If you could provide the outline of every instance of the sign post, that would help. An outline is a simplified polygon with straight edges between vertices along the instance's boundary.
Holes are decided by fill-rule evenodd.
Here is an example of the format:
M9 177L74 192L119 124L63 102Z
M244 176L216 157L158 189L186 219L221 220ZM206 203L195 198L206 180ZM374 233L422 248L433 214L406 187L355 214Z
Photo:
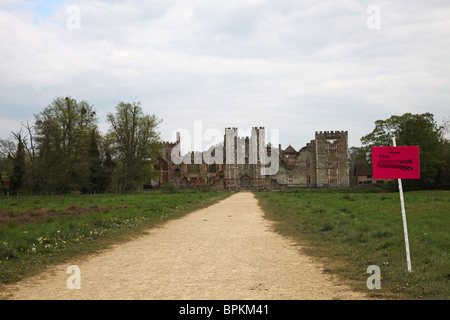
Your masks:
M400 196L401 208L403 223L404 234L406 251L407 264L408 272L412 272L411 262L410 255L409 242L407 226L406 215L403 192L402 183L402 179L398 179L398 183L399 191ZM394 136L393 139L393 146L396 147L396 140Z
M412 272L407 225L402 184L402 179L420 179L419 147L415 146L411 147L397 147L395 137L393 137L393 147L372 147L373 179L398 179L398 183L400 198L404 233L406 252L407 264L408 272Z

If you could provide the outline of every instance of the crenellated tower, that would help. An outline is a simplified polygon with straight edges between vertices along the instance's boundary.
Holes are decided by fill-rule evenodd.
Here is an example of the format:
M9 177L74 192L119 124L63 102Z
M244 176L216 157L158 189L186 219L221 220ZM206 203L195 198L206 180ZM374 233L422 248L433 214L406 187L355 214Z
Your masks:
M232 189L233 187L245 185L252 186L265 185L265 180L263 176L261 176L261 161L259 153L259 145L265 145L264 128L262 127L253 127L251 131L251 137L239 137L238 133L238 128L225 128L224 145L224 163L226 164L225 179L227 186Z

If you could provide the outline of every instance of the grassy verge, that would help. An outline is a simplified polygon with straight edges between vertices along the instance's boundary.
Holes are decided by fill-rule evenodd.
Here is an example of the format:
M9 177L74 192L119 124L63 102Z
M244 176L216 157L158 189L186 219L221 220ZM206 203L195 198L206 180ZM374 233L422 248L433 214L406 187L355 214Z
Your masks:
M0 285L16 282L26 277L41 271L48 265L63 262L68 259L76 256L93 253L110 245L140 234L146 229L171 219L180 217L194 210L208 206L227 197L229 193L218 193L214 192L194 193L161 194L153 193L126 195L86 195L45 197L0 197Z
M374 297L401 299L420 299L445 300L449 299L450 263L450 191L431 191L405 192L405 201L413 273L408 273L407 268L403 229L399 197L398 193L369 193L347 190L297 190L282 192L259 192L255 194L266 213L267 218L276 222L277 231L294 239L303 246L306 253L317 258L325 264L327 272L335 274L349 282L355 289L363 291ZM370 265L377 265L381 270L381 289L369 290L365 284L370 274L365 273Z

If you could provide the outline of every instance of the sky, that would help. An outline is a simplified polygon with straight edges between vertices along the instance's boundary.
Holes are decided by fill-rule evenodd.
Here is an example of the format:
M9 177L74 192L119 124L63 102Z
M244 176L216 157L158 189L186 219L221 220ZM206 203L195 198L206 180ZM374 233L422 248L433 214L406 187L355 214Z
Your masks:
M265 127L267 131L277 130L283 148L292 145L297 151L313 139L315 131L349 131L349 146L361 146L360 138L373 130L375 121L406 113L432 113L439 124L450 117L450 4L449 0L407 1L345 0L341 1L301 0L182 0L123 0L56 0L50 1L0 0L0 138L5 139L20 129L22 121L33 123L34 115L40 112L56 98L70 96L78 101L85 100L94 107L99 118L99 127L104 133L108 128L105 115L113 112L119 102L140 102L145 114L154 114L162 120L159 130L163 141L171 140L178 128L194 133L195 122L201 121L203 130L223 130L228 127L241 128L241 133L254 127Z

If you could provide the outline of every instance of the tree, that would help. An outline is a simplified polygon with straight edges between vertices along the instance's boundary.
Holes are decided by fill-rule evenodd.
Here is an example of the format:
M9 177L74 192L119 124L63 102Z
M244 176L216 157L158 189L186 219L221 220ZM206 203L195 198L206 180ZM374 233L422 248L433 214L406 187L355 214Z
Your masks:
M109 149L105 149L105 158L102 164L103 168L103 174L101 182L101 186L103 187L103 192L105 192L111 184L113 173L116 166L115 162L112 158L111 153Z
M431 188L438 187L439 175L440 170L445 170L446 164L441 152L445 144L445 140L443 137L443 127L437 125L431 113L417 114L407 113L401 116L394 115L385 120L377 120L375 123L375 129L369 134L360 139L363 145L362 150L365 155L368 162L371 163L371 147L376 146L392 146L392 137L395 137L397 146L419 146L420 154L421 180L405 180L404 184L408 189Z
M102 162L98 145L97 140L97 133L95 129L93 129L91 135L90 145L88 153L89 182L89 193L95 193L104 192L104 189L102 185L102 180L104 173L103 174Z
M351 147L349 148L348 149L348 156L349 172L350 184L353 185L356 183L355 178L354 172L356 164L360 164L361 163L366 164L366 161L361 151L361 148L355 147Z
M446 140L443 145L444 145L442 149L442 157L445 161L445 165L440 167L438 170L438 176L437 180L438 184L438 187L442 189L450 189L450 141Z
M12 159L13 166L13 170L10 176L10 187L11 191L16 192L20 191L24 187L25 181L26 164L25 163L25 150L23 142L21 137L19 134L18 139L17 150L15 155Z
M12 173L13 167L12 161L13 159L12 155L16 154L17 149L17 145L9 138L4 140L0 138L0 191L5 194L10 190L10 184L9 177Z
M0 158L6 159L9 155L14 154L15 154L17 149L17 145L14 142L14 141L9 138L7 139L0 139Z
M21 124L22 128L17 132L12 132L13 138L17 141L17 145L23 146L25 161L25 167L24 188L28 191L33 192L39 190L39 175L38 177L39 169L39 161L40 159L36 151L36 146L34 138L34 127L27 122L26 124L23 123ZM4 150L8 148L7 146L3 145ZM9 152L9 154L16 153L14 152ZM25 132L22 130L25 129Z
M120 102L116 107L116 113L107 115L108 120L111 125L110 133L114 138L117 150L120 174L119 184L122 191L130 191L136 189L137 186L147 181L156 174L153 166L158 156L160 139L159 134L156 130L161 121L154 115L145 115L143 112L139 102L128 103Z
M55 191L66 192L87 188L89 184L88 161L88 150L90 143L90 133L96 126L95 110L85 101L78 102L70 97L60 97L53 100L52 104L47 107L40 113L35 116L35 138L40 160L39 180L44 189Z
M83 192L96 193L104 193L108 188L110 184L113 171L115 167L115 163L112 158L111 153L106 142L101 143L99 142L102 138L96 129L92 129L90 144L88 154L89 183L89 187Z

